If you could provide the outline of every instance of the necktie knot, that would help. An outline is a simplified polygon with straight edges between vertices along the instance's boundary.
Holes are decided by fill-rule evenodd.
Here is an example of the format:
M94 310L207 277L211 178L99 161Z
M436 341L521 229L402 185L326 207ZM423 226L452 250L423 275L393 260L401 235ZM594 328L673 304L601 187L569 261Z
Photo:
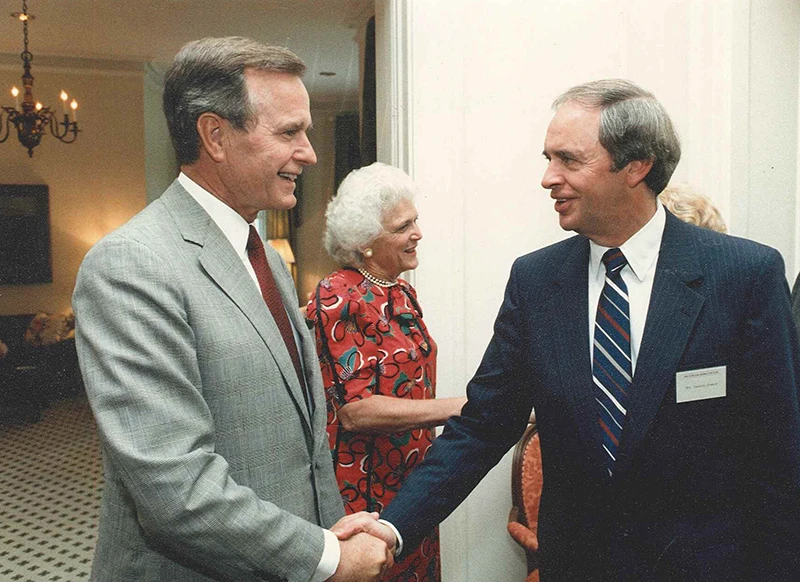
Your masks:
M602 261L606 268L606 274L611 275L617 273L628 263L627 259L619 248L612 248L605 252L602 258Z
M253 225L249 225L249 234L246 246L246 249L249 251L258 249L263 247L263 243L256 229Z

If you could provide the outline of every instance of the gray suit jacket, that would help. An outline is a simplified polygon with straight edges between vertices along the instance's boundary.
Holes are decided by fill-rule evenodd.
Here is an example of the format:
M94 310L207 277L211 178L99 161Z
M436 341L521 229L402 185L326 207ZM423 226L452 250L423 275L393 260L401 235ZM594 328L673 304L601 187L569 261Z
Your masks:
M325 405L314 340L299 315L292 279L278 255L266 245L268 260L300 340L300 351L315 406L311 418L289 355L274 320L236 252L211 218L176 181L161 197L90 250L80 269L73 301L77 324L77 342L82 373L103 446L105 486L92 579L97 581L310 580L324 549L323 527L331 527L344 513L332 467L325 428Z

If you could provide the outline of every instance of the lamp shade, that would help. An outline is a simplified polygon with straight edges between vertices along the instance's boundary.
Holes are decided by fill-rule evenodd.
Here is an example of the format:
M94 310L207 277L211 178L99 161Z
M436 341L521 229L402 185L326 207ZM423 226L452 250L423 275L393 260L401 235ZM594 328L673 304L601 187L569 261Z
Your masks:
M284 261L286 263L290 265L295 263L295 258L288 239L284 238L278 238L276 239L268 239L268 243L275 249Z

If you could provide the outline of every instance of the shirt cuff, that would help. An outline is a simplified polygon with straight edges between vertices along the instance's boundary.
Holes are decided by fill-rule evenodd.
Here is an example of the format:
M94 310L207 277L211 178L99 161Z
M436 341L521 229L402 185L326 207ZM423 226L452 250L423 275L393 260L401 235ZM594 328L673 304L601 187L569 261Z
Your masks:
M402 537L396 527L391 523L383 519L378 519L378 522L385 525L394 533L396 539L396 543L394 551L394 556L398 556L402 553L403 547L403 541Z
M325 544L322 556L314 574L310 582L323 582L334 575L338 567L341 555L341 551L339 541L335 534L329 530L323 529Z

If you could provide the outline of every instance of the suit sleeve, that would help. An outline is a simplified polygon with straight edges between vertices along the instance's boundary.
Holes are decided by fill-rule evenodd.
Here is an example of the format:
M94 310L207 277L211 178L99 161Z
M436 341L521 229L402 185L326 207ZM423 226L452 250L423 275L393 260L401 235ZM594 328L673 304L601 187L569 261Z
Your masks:
M741 371L750 396L747 416L741 428L747 453L743 458L747 465L743 472L749 476L748 488L751 493L745 509L748 518L745 533L752 541L753 555L749 563L754 564L758 579L793 580L800 570L800 440L800 406L798 402L798 381L800 377L800 355L797 337L792 321L783 261L777 251L772 251L770 258L757 278L750 298L743 337Z
M525 343L526 330L519 315L522 311L517 261L506 288L504 300L494 326L494 333L477 372L467 387L468 400L460 416L452 417L445 425L443 433L436 438L423 463L410 474L402 489L382 514L382 518L393 524L404 538L403 554L412 551L427 534L462 502L488 472L516 442L524 430L533 403L531 389L527 382L519 351Z
M103 445L104 462L114 467L113 476L120 482L106 485L120 488L129 499L148 544L178 561L229 579L265 578L298 581L310 580L323 552L323 529L258 498L251 488L238 485L229 474L228 462L215 451L215 426L203 392L192 327L184 307L186 290L160 252L141 243L118 236L100 242L87 256L79 272L73 303L78 324L77 342L84 381Z

